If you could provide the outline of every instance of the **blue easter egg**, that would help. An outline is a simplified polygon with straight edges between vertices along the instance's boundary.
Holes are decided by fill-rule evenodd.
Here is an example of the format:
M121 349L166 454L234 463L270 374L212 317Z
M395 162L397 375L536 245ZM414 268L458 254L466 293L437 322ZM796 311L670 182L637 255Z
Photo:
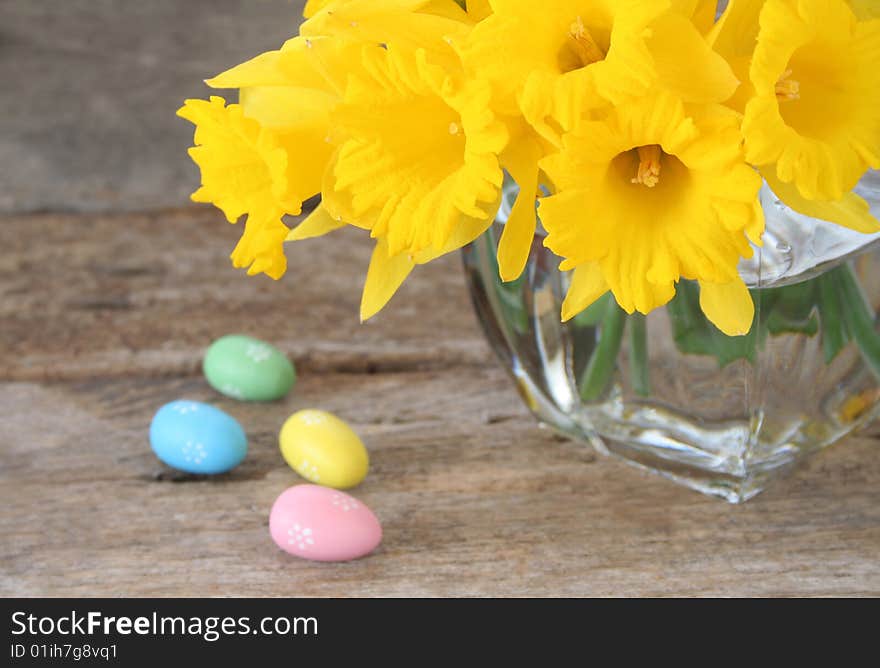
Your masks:
M243 429L235 419L216 407L200 402L181 400L166 404L157 411L150 426L150 442L153 450L159 459L169 466L193 474L219 474L230 470L243 461L247 451L247 440Z

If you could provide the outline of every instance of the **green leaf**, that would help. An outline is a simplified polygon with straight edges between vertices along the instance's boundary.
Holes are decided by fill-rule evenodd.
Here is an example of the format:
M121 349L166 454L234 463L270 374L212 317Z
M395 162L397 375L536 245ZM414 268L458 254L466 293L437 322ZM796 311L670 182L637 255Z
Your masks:
M875 314L870 307L852 270L847 264L834 271L838 284L838 289L840 293L843 316L850 334L857 344L863 358L872 370L876 376L880 377L880 336L875 327Z
M647 345L647 328L646 317L638 312L628 317L628 324L630 340L630 369L632 386L636 394L646 397L651 395L651 391Z
M618 305L614 299L606 301L605 313L598 332L598 343L581 379L579 388L581 397L586 402L596 401L607 391L616 370L616 363L622 341L624 327L626 320L626 314Z
M816 304L816 293L817 285L815 280L811 280L783 287L760 291L763 299L762 307L766 309L772 309L775 313L779 313L783 319L793 322L806 322L812 317Z
M820 326L817 318L812 314L807 320L792 319L782 312L774 310L770 312L766 319L766 326L767 330L771 335L776 336L786 334L803 334L811 337L817 334Z
M840 301L841 297L834 272L829 272L817 278L819 311L822 333L822 341L825 363L830 364L844 348L849 344L850 338L846 323L841 312Z
M768 332L772 335L793 334L804 334L810 336L816 335L819 330L819 323L816 315L818 286L816 281L806 281L801 283L779 288L754 292L752 296L760 295L762 313L766 314L763 319Z

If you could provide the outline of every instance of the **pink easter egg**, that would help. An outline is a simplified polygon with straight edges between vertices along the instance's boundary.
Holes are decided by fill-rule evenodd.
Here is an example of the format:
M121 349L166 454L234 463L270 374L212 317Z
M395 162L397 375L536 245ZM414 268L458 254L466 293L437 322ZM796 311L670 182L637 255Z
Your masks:
M275 500L270 515L270 532L273 540L280 548L296 556L315 561L346 561L362 557L373 551L383 539L381 526L375 514L362 502L343 492L322 486L305 484L288 488Z

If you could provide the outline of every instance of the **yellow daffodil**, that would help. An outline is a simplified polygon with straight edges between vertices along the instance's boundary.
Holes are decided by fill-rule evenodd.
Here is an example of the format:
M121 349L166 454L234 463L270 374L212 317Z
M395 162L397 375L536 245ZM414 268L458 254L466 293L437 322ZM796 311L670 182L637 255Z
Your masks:
M563 317L568 320L610 289L621 307L628 312L647 313L671 300L680 277L701 282L701 304L708 318L727 335L745 334L751 327L753 312L751 297L736 269L740 258L752 255L749 238L757 242L763 231L763 215L757 199L762 179L743 160L738 116L718 104L687 111L683 103L670 94L660 92L615 108L604 120L588 122L564 138L563 150L541 162L557 189L556 195L541 200L539 214L548 234L545 245L565 259L559 268L576 270L563 307Z
M725 61L713 51L689 18L697 10L694 2L623 0L556 0L537 6L529 0L490 0L494 13L476 25L460 49L467 69L492 81L498 108L507 113L521 113L551 140L558 140L560 129L569 129L574 120L569 112L587 105L600 106L606 102L619 103L659 83L689 102L717 102L728 98L739 84Z
M244 214L248 216L244 235L231 256L235 267L249 267L249 273L265 273L275 279L282 277L286 267L283 244L288 232L281 220L285 214L295 215L300 212L302 202L320 192L323 172L334 150L329 112L341 101L348 72L353 68L351 55L360 51L360 46L322 38L289 40L280 50L264 53L207 81L214 88L240 88L240 103L226 106L221 98L212 96L211 101L189 100L178 114L196 124L195 147L189 152L202 171L202 186L193 196L194 201L215 203L232 223Z
M746 106L743 125L747 160L760 167L769 181L793 185L802 199L816 201L836 201L846 197L869 167L880 169L880 20L858 21L846 0L767 0L760 13L760 29L749 72L754 94Z
M334 150L334 131L331 121L331 112L341 101L349 72L355 68L359 45L322 38L297 38L285 44L280 51L264 54L208 81L214 87L240 89L240 102L245 115L273 131L289 154L287 169L288 177L302 201L319 193L324 170Z
M536 198L546 186L555 194L541 199L539 211L548 234L545 244L563 258L561 269L575 271L562 311L566 320L610 290L625 311L646 313L670 300L680 279L699 281L703 311L723 332L732 335L748 332L755 308L736 267L763 233L763 216L757 196L762 175L776 194L795 210L867 233L880 230L867 204L852 191L866 170L880 167L880 7L874 0L731 0L716 23L717 0L471 0L308 0L299 36L206 82L213 87L239 89L239 101L187 100L179 114L196 125L192 158L200 168L202 183L192 199L217 205L232 223L246 216L245 231L232 255L233 265L277 278L286 270L283 243L318 236L348 224L368 230L375 241L360 308L363 320L380 310L416 266L469 243L488 228L497 211L504 169L521 187L498 246L499 273L505 282L521 276L537 230ZM303 201L320 193L323 202L291 232L283 217L300 213Z
M488 108L489 89L474 82L461 86L441 68L428 62L425 51L407 52L391 48L365 47L362 57L364 75L351 76L343 104L335 111L334 118L346 136L325 176L322 207L334 220L347 222L370 230L372 236L380 240L370 275L380 275L391 259L401 256L394 267L409 266L466 244L488 228L497 209L503 175L497 158L507 142L506 126L495 120ZM365 291L364 317L369 317L385 303L368 302L370 291ZM386 300L394 293L378 292Z
M759 95L750 74L761 27L759 20L767 0L731 0L723 16L710 33L709 39L715 49L727 59L743 83L734 96L724 103L743 114L753 99L747 126L751 132L760 132L762 125L757 112L763 108L766 112L763 138L772 141L771 134L776 131L776 154L787 146L789 151L797 151L799 147L808 147L832 161L837 158L819 140L800 135L794 127L784 126L784 115L792 105L802 105L806 103L800 96L800 81L789 74L787 65L776 85ZM836 199L806 198L793 180L784 182L777 173L775 163L762 166L761 171L776 195L789 206L802 214L826 220L862 232L877 232L878 224L871 214L867 203L852 192L846 192ZM859 0L851 0L851 5L859 17L868 17L868 7L859 7ZM775 38L779 44L790 38L785 30L785 34L777 33ZM821 103L813 109L819 117L823 114ZM784 48L792 52L796 51L793 43ZM769 33L764 32L765 42ZM845 14L845 8L837 7ZM830 58L834 63L835 55Z
M202 172L202 185L191 197L198 202L212 202L223 211L230 222L235 222L245 213L296 209L300 206L290 195L286 173L288 157L275 134L252 119L246 118L240 104L226 105L224 98L213 96L208 100L187 100L177 114L196 125L194 140L195 146L188 151Z
M470 31L472 20L453 0L339 0L328 4L321 10L314 13L300 28L300 35L304 37L334 37L366 44L389 45L399 49L423 49L432 53L434 60L448 67L457 67L458 59L451 47L454 42L463 38Z
M193 148L188 153L201 169L202 185L191 197L195 202L211 202L223 211L229 221L235 223L243 215L248 215L247 227L251 241L238 245L233 263L238 267L250 266L258 272L268 268L267 273L277 280L283 272L283 252L280 245L272 249L264 243L253 243L254 239L263 238L263 229L277 229L284 213L299 213L301 203L288 177L288 154L273 131L244 116L241 105L226 105L222 98L214 96L209 100L188 100L177 114L196 125Z
M233 266L237 268L248 268L248 275L264 273L270 277L277 280L286 272L287 262L283 250L283 244L290 230L283 224L278 216L269 216L263 220L251 214L245 224L245 231L235 248L231 256Z
M487 109L488 91L478 86L458 87L441 69L427 62L424 51L411 53L377 47L365 47L363 57L364 69L368 76L351 78L344 103L336 110L335 119L348 136L336 156L324 188L324 204L333 215L372 231L374 237L387 237L391 253L417 253L427 248L442 249L462 216L488 221L494 216L502 176L497 157L508 139L504 128Z
M519 119L510 123L517 138L502 157L502 163L520 186L520 192L497 249L501 279L508 281L518 278L525 266L536 228L534 196L539 182L538 162L548 151L548 145L558 144L562 133L573 128L585 113L641 94L657 81L686 98L697 101L720 101L730 96L738 84L725 61L714 53L690 19L697 21L706 32L714 21L715 3L704 0L684 0L649 2L590 0L568 0L546 3L536 12L533 4L522 0L491 0L493 14L478 24L460 47L466 69L474 75L491 81L493 88L493 107L513 118L523 118L534 130L522 129Z
M240 89L240 103L246 116L257 121L276 135L289 154L287 167L288 177L302 201L320 193L323 172L335 148L335 132L331 122L331 112L341 103L349 74L356 68L361 46L354 43L326 38L297 38L287 41L280 50L265 53L207 81L211 87Z

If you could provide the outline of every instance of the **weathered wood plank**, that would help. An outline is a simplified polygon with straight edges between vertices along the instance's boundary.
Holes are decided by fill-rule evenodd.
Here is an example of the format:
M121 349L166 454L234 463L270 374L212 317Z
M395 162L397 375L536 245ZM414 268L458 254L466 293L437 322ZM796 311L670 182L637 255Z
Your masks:
M880 464L874 440L854 439L827 452L744 507L732 507L593 454L583 446L560 439L532 423L500 369L462 368L402 374L307 374L293 396L277 404L254 405L218 400L201 379L105 380L48 384L13 383L0 386L0 419L14 440L5 444L0 482L2 491L0 595L372 595L880 595L880 506L876 502ZM385 539L377 554L344 566L312 564L281 553L269 540L266 515L277 493L299 481L277 452L276 431L290 411L315 405L340 413L360 431L372 454L372 473L354 493L371 505L384 523ZM153 458L145 437L155 406L178 396L214 401L240 419L252 437L247 462L227 476L209 480L171 474Z
M0 225L0 354L0 379L19 380L68 379L141 374L164 375L197 372L204 349L216 337L233 332L250 333L270 340L292 355L303 369L386 370L438 367L452 363L492 364L487 346L476 327L456 253L418 269L387 310L363 325L358 322L358 304L372 244L365 233L350 229L325 238L288 245L289 271L279 283L264 276L248 278L227 259L241 231L210 207L137 215L39 215L8 217Z
M45 211L147 210L183 205L198 182L198 173L184 151L192 140L192 126L174 115L184 99L211 94L201 81L261 52L276 48L297 31L304 0L63 0L4 0L0 5L0 151L0 212ZM232 101L229 91L218 91Z

